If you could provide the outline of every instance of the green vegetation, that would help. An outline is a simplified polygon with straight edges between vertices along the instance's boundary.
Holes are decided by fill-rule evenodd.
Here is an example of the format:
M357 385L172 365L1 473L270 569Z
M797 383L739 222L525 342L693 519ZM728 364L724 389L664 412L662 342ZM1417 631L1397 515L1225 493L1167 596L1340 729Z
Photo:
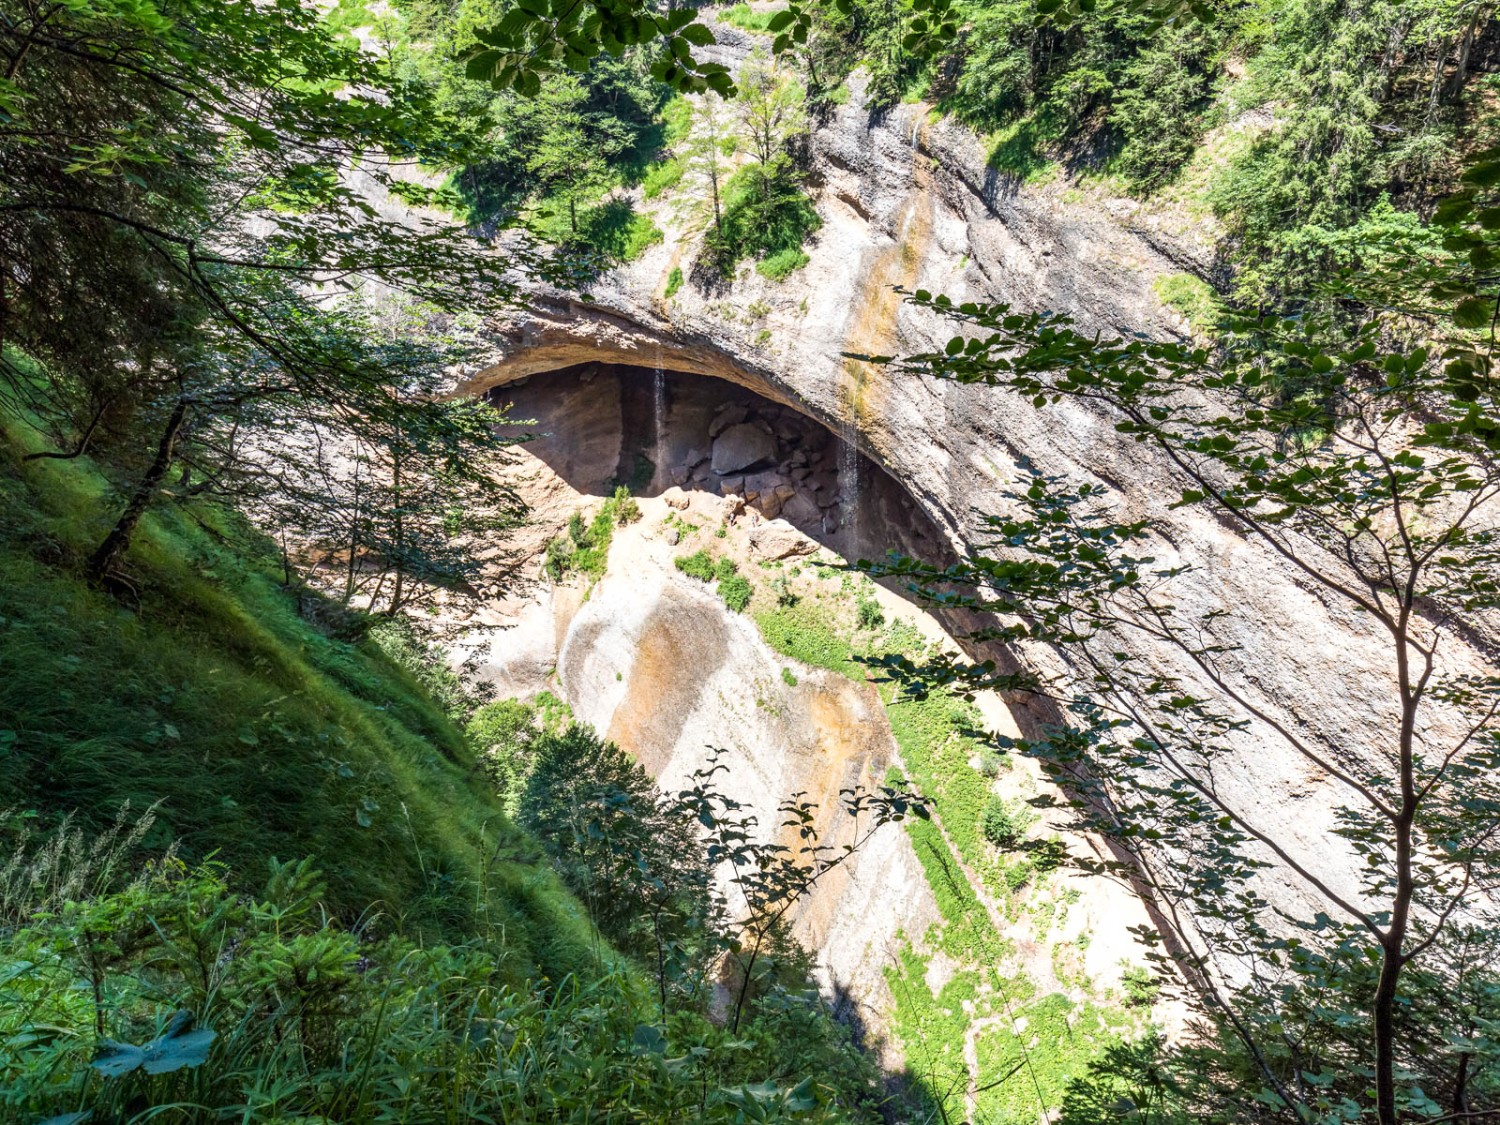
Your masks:
M716 576L716 566L712 557L705 549L700 549L689 555L677 557L674 561L676 569L687 576L706 583L714 580Z
M769 253L755 264L757 272L772 281L783 281L794 272L807 264L810 259L808 255L799 248L789 247Z
M724 22L743 30L760 33L770 34L769 25L777 13L776 10L754 11L747 2L735 4L719 15Z
M0 770L8 802L37 814L32 826L45 831L67 818L90 836L106 829L122 808L157 809L143 848L172 846L193 865L214 856L257 885L274 857L318 856L324 874L321 901L333 917L349 925L376 902L390 929L449 940L468 934L479 909L511 929L517 973L533 962L554 976L576 970L588 954L587 929L530 844L498 817L499 806L473 770L474 757L461 732L413 679L364 636L367 622L297 584L285 587L278 552L237 519L211 509L165 512L144 519L132 557L139 595L128 608L87 583L79 572L98 527L104 484L86 460L25 462L13 437L0 446L0 490L7 516L0 528L0 725L6 732ZM500 866L489 859L498 845L514 859Z
M682 288L684 277L681 268L674 265L669 273L664 293L665 298L670 299Z
M753 595L753 589L749 581L743 576L736 574L720 579L718 586L718 592L728 608L735 612L743 612L749 605Z
M1183 315L1195 335L1207 339L1215 338L1225 314L1224 304L1210 285L1193 274L1179 273L1160 276L1153 283L1153 289L1162 302Z
M689 555L681 556L674 559L676 569L689 577L705 583L717 581L717 592L728 608L735 612L743 612L749 605L753 597L754 589L748 579L738 573L737 563L727 557L721 557L716 560L704 549L700 549Z
M679 185L684 175L685 167L681 160L674 158L668 159L648 166L641 182L643 197L648 200L654 200Z
M742 110L736 126L708 118L696 159L711 187L713 228L706 236L704 254L721 275L731 277L738 262L755 257L766 276L778 281L807 262L800 246L822 223L802 186L806 175L791 159L787 147L807 130L806 93L800 82L785 68L756 55L745 63L738 78ZM725 144L744 148L753 158L720 184L719 153Z
M548 543L543 558L543 570L555 583L575 573L585 576L590 582L597 581L605 572L614 528L634 522L641 517L639 506L626 486L618 486L612 496L606 500L591 520L586 522L581 512L576 512L570 517L566 534L555 538Z
M997 848L1013 850L1021 845L1029 828L1036 820L1036 816L1023 806L1019 806L997 795L992 795L981 816L981 831L984 839Z

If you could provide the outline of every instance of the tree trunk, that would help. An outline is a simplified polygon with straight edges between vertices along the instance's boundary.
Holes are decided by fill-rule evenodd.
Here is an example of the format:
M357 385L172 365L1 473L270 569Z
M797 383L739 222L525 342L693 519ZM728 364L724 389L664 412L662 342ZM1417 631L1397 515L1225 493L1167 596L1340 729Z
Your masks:
M393 592L389 611L395 613L400 609L404 593L404 574L405 552L403 503L402 460L398 436L398 448L393 450L392 481L395 505L394 516L394 536L396 551Z
M113 571L130 544L135 529L154 498L172 462L175 443L184 423L188 407L188 399L184 396L179 398L170 416L153 461L137 485L124 511L108 535L89 559L87 571L91 579L98 581Z
M1422 686L1413 686L1407 643L1410 607L1402 610L1396 645L1397 680L1402 702L1402 715L1398 741L1399 777L1402 799L1394 817L1396 886L1391 904L1389 925L1381 939L1381 968L1372 1011L1376 1054L1376 1116L1381 1125L1398 1125L1394 1078L1396 1046L1395 1009L1401 975L1406 962L1404 951L1415 887L1413 872L1413 829L1418 803L1415 773L1414 739L1416 714Z

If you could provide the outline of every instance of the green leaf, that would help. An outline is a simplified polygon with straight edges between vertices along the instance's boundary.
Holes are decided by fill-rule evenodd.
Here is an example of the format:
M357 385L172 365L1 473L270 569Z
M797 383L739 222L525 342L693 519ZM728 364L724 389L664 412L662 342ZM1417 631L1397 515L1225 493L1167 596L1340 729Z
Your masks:
M180 1010L175 1013L163 1035L141 1047L110 1040L102 1041L98 1053L91 1065L107 1078L121 1077L138 1069L153 1075L199 1066L206 1061L209 1048L218 1035L212 1029L192 1029L193 1017L191 1012Z
M1455 324L1460 328L1475 329L1482 327L1489 322L1494 313L1495 303L1493 299L1475 296L1462 301L1455 307L1452 315Z

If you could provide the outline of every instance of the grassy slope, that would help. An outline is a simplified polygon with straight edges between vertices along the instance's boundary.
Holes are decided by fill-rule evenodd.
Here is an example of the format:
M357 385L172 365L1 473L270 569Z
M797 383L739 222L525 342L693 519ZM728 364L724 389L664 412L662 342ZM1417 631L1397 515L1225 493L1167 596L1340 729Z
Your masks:
M371 646L336 640L301 618L295 597L281 588L273 559L256 537L219 512L164 510L146 521L128 562L140 599L130 606L86 585L77 565L101 535L113 506L103 482L85 461L22 461L26 436L14 431L0 439L0 789L7 805L33 809L46 821L71 813L86 825L108 823L127 800L136 810L160 802L157 846L175 838L189 860L216 854L251 888L261 885L269 858L314 857L328 876L328 906L348 920L373 908L406 932L448 937L464 935L481 912L505 926L520 972L557 975L593 962L585 921L529 839L510 825L474 770L461 734L415 684Z
M954 1121L964 1113L964 1041L971 1036L982 1087L1005 1074L1025 1072L1025 1080L1007 1081L979 1091L975 1105L979 1120L1007 1125L1026 1125L1060 1104L1065 1088L1121 1036L1131 1034L1136 1021L1080 974L1071 979L1075 996L1041 991L1025 971L1011 964L1012 942L995 927L967 873L934 822L914 819L904 823L943 920L925 935L906 935L887 976L895 1002L890 1026L906 1055L907 1066ZM965 703L940 691L923 701L893 699L888 687L882 689L891 728L911 778L889 777L890 784L910 783L932 799L955 846L1009 919L1028 911L1049 915L1057 908L1050 878L1026 857L1002 853L981 839L978 821L991 792L989 780L970 764L978 715ZM853 620L859 580L830 573L795 605L764 609L754 616L764 638L776 650L793 659L864 681L868 670L855 658L899 651L916 658L925 646L914 630L896 624L880 630L857 630ZM935 988L928 970L939 955L948 966ZM1053 951L1066 962L1081 952L1060 942Z

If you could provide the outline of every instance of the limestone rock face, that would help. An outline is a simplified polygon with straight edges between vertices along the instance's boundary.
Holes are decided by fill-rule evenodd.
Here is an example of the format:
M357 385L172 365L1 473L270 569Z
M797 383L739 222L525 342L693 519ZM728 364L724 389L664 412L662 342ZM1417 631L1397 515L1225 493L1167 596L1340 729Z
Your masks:
M740 423L724 429L713 442L711 464L714 472L722 474L734 473L756 467L774 458L776 454L776 443L774 437L762 428L749 423Z
M1192 219L1065 181L1029 188L987 166L982 141L951 121L928 122L929 106L906 104L872 117L857 75L849 98L811 137L815 200L823 225L806 247L809 263L779 283L745 266L730 283L706 287L691 279L698 243L665 204L635 200L667 234L640 258L600 278L589 302L539 291L527 310L491 327L494 351L483 363L453 374L452 393L471 394L565 366L600 361L712 376L739 384L820 422L900 483L941 540L932 550L958 550L983 540L983 515L1005 511L1021 466L1103 488L1119 520L1150 520L1159 533L1147 547L1160 566L1187 568L1172 584L1170 599L1184 619L1234 605L1249 611L1219 619L1213 638L1248 703L1287 730L1338 732L1317 749L1332 760L1368 759L1387 745L1394 725L1390 665L1376 624L1320 597L1274 549L1193 509L1170 509L1180 490L1162 455L1115 432L1115 419L1076 402L1040 409L1009 393L891 375L849 357L939 349L953 333L945 323L902 302L894 287L944 292L955 300L997 301L1072 315L1084 329L1172 338L1186 331L1183 321L1156 298L1152 282L1177 272L1213 273L1212 232L1196 230ZM1337 866L1333 830L1338 793L1289 748L1245 733L1215 768L1216 789L1321 871ZM902 531L896 512L881 527L833 483L830 465L794 460L771 439L756 448L807 471L778 511L831 536L859 518L864 542ZM1139 638L1128 642L1143 665L1197 687L1200 673L1178 652ZM1050 673L1070 674L1048 651L1024 651L1010 655ZM1482 667L1500 639L1486 633L1457 663ZM1035 733L1051 716L1017 700L1017 721ZM1341 894L1359 893L1355 864L1328 877ZM1291 883L1269 892L1277 905L1295 911L1305 905ZM721 456L715 442L712 465L753 465L743 450ZM731 493L745 487L738 474L702 486ZM674 268L691 280L668 299L664 290ZM727 36L723 62L736 65L739 39ZM737 418L720 426L719 441L746 423ZM1312 565L1338 569L1339 559L1313 555Z

